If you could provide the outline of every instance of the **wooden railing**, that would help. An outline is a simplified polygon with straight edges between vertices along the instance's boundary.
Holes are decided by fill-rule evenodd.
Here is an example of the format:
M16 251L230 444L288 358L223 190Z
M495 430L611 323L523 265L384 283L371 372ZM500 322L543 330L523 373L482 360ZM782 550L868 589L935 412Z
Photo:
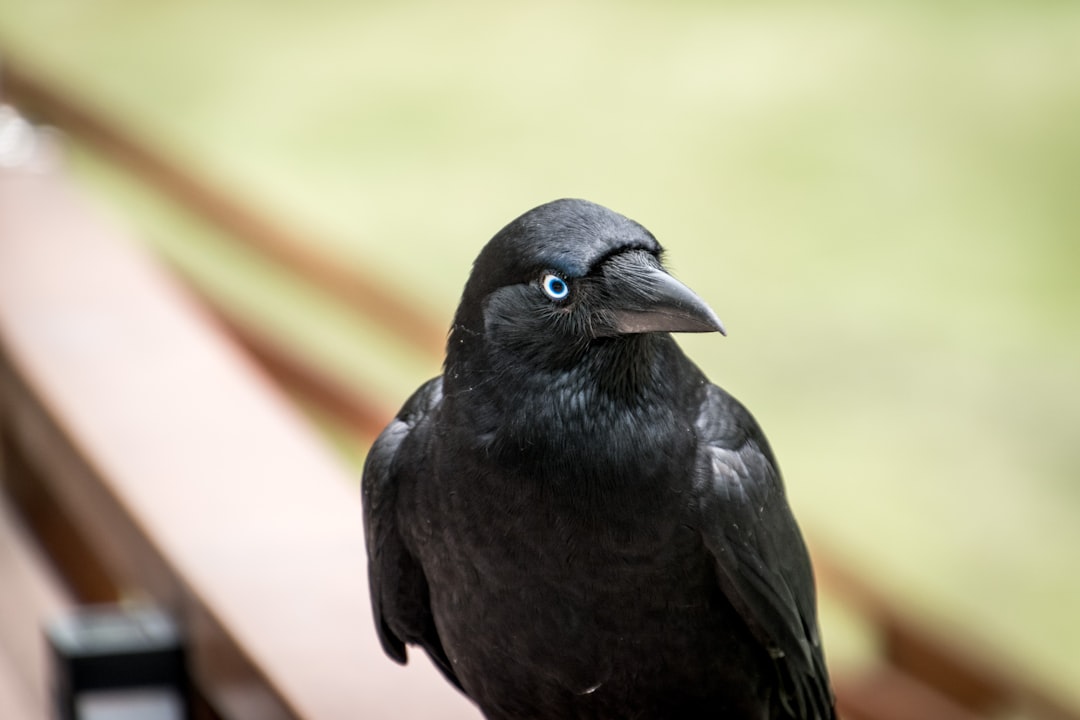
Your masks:
M0 581L4 590L0 593L0 717L16 720L33 720L49 717L50 677L41 629L45 623L71 608L72 600L59 581L44 554L5 499L0 495ZM6 451L0 447L0 459L5 457ZM8 454L7 465L12 462Z
M196 683L212 711L225 718L476 717L475 709L438 679L418 652L406 671L383 658L371 630L364 582L362 532L355 478L348 478L277 387L332 416L353 432L370 439L388 419L388 411L319 369L287 344L256 330L182 286L122 232L102 221L59 173L0 172L0 415L6 490L80 601L145 595L173 610L187 631ZM965 719L1009 716L1069 720L1080 717L1006 664L988 662L967 639L949 638L902 612L861 579L820 554L814 558L823 588L874 627L881 650L876 663L836 678L840 706L849 720L916 718ZM113 161L247 244L400 332L418 353L437 354L443 333L385 286L309 251L292 233L150 149L127 132L39 81L9 70L0 87L11 101L112 157Z
M0 427L4 437L4 487L82 600L146 597L170 610L185 629L192 673L203 696L222 717L233 719L388 717L476 717L475 710L417 655L405 671L386 661L376 640L368 608L359 492L341 465L271 380L228 338L216 320L141 249L97 215L59 173L16 170L0 171Z

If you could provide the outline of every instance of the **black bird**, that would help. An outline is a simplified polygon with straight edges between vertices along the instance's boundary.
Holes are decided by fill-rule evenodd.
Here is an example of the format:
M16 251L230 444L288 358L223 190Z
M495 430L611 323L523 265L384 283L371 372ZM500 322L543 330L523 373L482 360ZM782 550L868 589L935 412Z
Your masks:
M492 719L834 718L833 699L819 639L811 565L768 443L752 416L737 400L707 380L668 333L725 331L715 314L699 297L663 269L660 244L641 224L583 200L559 200L531 210L501 229L479 254L454 319L442 375L421 386L375 442L362 475L372 609L383 649L396 662L407 662L406 644L420 645L443 673Z

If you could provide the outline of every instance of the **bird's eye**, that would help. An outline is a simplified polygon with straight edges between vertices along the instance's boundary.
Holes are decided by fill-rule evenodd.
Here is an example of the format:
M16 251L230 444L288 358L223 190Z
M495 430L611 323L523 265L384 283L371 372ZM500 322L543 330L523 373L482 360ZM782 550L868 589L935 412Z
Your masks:
M569 287L566 281L554 274L548 274L543 277L541 284L542 288L546 295L555 300L561 300L567 297L569 293Z

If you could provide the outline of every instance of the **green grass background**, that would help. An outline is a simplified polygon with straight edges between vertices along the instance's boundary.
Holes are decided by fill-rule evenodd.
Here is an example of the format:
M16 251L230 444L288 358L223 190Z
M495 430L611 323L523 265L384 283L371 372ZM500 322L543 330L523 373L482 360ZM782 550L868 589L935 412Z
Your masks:
M0 4L0 59L23 62L112 114L175 158L279 218L346 262L372 271L447 324L472 260L484 241L519 212L559 196L585 196L644 222L668 248L672 269L714 305L730 336L686 337L683 344L711 376L751 406L777 450L797 513L814 544L843 558L911 610L985 642L1001 660L1037 676L1080 703L1080 279L1080 3L1031 0L976 2L545 2L153 2L121 0L6 0ZM169 207L80 147L71 148L72 169L157 247L248 318L290 338L325 365L392 407L438 368L281 271L224 244L215 232ZM842 609L826 603L826 637L840 662L855 644Z

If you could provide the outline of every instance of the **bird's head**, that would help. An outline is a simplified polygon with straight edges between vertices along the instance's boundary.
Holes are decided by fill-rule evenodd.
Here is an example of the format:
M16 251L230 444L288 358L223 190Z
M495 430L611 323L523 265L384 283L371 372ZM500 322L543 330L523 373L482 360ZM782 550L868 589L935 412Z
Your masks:
M661 263L662 248L652 234L639 224L602 206L582 200L562 199L534 208L508 224L490 240L477 257L458 309L448 345L448 366L458 353L473 357L477 341L489 351L498 347L501 356L561 368L578 361L587 350L599 343L652 333L725 331L714 311L691 290L668 273Z

